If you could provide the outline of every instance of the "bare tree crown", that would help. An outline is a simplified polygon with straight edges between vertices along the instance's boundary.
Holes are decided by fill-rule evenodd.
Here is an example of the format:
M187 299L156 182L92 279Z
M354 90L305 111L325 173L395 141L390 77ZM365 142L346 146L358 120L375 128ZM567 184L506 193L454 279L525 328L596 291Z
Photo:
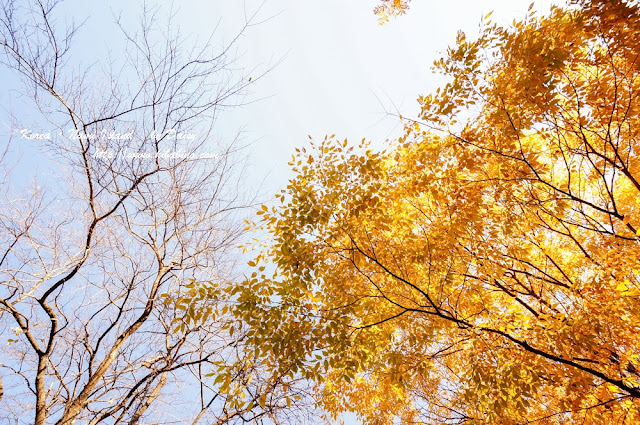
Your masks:
M172 12L163 13L159 7L144 7L137 32L130 32L117 20L126 48L118 61L103 62L104 74L87 67L82 73L69 66L74 36L86 28L72 24L62 29L58 1L34 0L26 2L3 1L0 16L0 62L23 79L25 90L52 130L45 135L27 129L26 137L47 151L60 176L46 191L35 184L30 192L14 193L11 183L27 173L15 174L8 159L25 124L10 117L12 133L5 139L0 200L0 327L14 335L0 354L0 378L4 384L0 421L8 423L62 424L83 423L134 424L150 420L156 423L226 423L268 420L275 422L284 401L277 376L261 376L260 366L249 362L240 333L230 337L225 316L218 311L224 302L213 303L206 312L217 319L196 325L183 322L176 330L182 313L160 295L178 296L193 290L191 278L222 285L233 277L234 248L243 231L242 212L252 204L242 185L244 154L238 140L218 142L213 131L221 110L243 104L248 86L264 74L254 70L251 80L235 69L237 37L222 49L214 50L212 42L190 48L174 29ZM256 22L256 15L248 16L240 34Z

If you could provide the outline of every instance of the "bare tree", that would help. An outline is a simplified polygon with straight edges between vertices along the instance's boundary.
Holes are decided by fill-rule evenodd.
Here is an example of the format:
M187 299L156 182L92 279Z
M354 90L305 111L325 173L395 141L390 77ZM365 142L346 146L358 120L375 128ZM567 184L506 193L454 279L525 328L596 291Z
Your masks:
M243 154L237 139L226 143L214 141L214 124L221 109L241 104L248 84L263 75L253 69L252 79L236 70L234 48L238 38L217 52L210 43L185 50L184 42L171 25L173 15L156 8L144 8L138 32L130 33L119 23L127 47L118 60L110 60L103 74L86 67L83 73L71 64L72 40L79 27L56 28L57 1L35 0L19 2L3 1L0 19L1 63L21 76L26 91L50 128L39 142L49 155L54 180L33 174L31 186L16 183L30 174L26 169L11 169L10 138L25 137L24 127L12 124L2 159L2 192L0 196L0 329L11 336L0 354L0 376L4 384L0 420L15 423L55 424L186 423L280 422L291 418L286 398L309 399L303 388L293 395L289 386L282 386L282 377L265 375L258 364L252 363L241 334L232 335L223 309L228 300L213 300L196 323L185 319L179 305L162 299L177 298L199 289L191 281L210 281L218 289L234 277L235 249L244 227L242 217L251 202L242 191ZM248 17L241 33L256 22L254 15ZM38 132L26 130L28 139Z

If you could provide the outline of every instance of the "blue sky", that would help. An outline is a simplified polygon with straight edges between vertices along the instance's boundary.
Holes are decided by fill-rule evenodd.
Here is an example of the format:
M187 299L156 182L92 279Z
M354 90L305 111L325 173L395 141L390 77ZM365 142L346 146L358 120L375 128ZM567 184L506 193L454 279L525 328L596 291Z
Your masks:
M247 179L266 196L277 192L290 176L287 164L295 147L308 143L307 134L319 139L328 134L335 134L340 138L359 140L364 137L379 144L400 134L401 124L385 112L399 110L404 116L413 116L417 110L416 98L433 90L441 83L440 77L431 72L431 65L455 40L457 30L463 30L470 37L476 34L481 17L492 11L492 21L504 24L523 17L531 0L457 0L443 1L413 0L409 13L380 26L372 10L376 3L372 0L325 0L320 2L287 0L184 0L173 4L178 11L174 23L189 41L203 40L217 27L213 45L223 45L233 38L247 15L259 9L256 20L263 22L248 29L237 44L238 66L246 71L256 68L255 75L268 68L273 69L251 88L250 105L225 113L218 122L217 137L228 138L241 131L243 142L250 143L251 168ZM108 49L116 60L122 53L121 35L112 20L119 13L126 27L135 28L140 11L139 3L116 0L109 2L83 2L79 0L66 0L59 9L66 20L86 21L76 39L71 56L84 66L103 62ZM22 108L15 92L2 91L0 95L0 107ZM0 77L7 87L13 86L11 77L6 69L0 69ZM545 12L549 7L551 0L540 0L534 4L535 10ZM37 111L20 110L22 115L37 120ZM168 10L168 2L149 3L162 5L161 12Z
M261 10L262 17L274 16L269 21L250 30L243 41L246 53L243 59L248 64L269 64L281 59L281 63L255 87L256 98L268 97L234 113L224 125L244 127L247 140L256 142L253 146L255 170L258 176L269 175L265 189L274 189L286 183L287 165L294 148L308 142L307 134L319 139L326 134L357 140L365 137L379 143L399 135L401 126L396 118L388 116L386 112L398 109L406 116L414 115L418 108L415 98L435 89L442 80L431 72L431 65L455 40L457 30L464 30L470 38L477 33L480 18L493 10L492 21L506 24L523 17L530 4L530 0L412 1L410 12L381 27L372 11L375 2L368 0L347 1L327 0L319 2L284 0L268 0ZM224 16L242 16L242 2L219 2L223 9L216 9L210 1L193 1L194 7L203 10L222 10ZM205 31L208 13L199 14L195 21L185 12L185 22ZM540 11L549 10L550 0L536 2L534 9ZM257 7L258 1L246 1L248 10ZM192 3L187 1L182 7L187 11Z

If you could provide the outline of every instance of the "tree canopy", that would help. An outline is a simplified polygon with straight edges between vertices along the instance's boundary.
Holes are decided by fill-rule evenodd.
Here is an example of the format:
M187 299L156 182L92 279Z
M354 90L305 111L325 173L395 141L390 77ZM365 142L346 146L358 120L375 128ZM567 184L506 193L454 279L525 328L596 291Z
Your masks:
M254 262L256 272L233 290L239 327L246 329L257 354L273 367L318 382L322 406L330 412L355 411L368 424L416 423L587 424L640 423L640 196L639 130L640 108L640 7L623 1L592 0L553 8L546 17L529 11L525 19L506 28L486 21L477 40L468 40L463 33L436 66L450 81L434 93L419 97L420 111L414 118L401 117L407 131L382 151L363 141L354 145L331 136L298 150L291 163L296 174L273 207L262 207L261 222L272 238Z

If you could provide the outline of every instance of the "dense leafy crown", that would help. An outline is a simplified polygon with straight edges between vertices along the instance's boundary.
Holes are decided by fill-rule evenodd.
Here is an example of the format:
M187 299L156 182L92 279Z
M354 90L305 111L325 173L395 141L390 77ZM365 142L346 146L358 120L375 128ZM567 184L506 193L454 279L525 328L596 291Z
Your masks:
M262 269L233 290L238 304L235 313L257 347L255 354L286 373L318 381L323 407L332 413L352 409L369 424L415 423L586 424L640 423L640 162L637 155L640 148L640 12L638 6L619 1L593 0L554 9L544 18L531 13L508 29L487 22L477 40L469 41L461 33L455 46L435 66L451 80L437 92L420 98L421 112L415 119L403 118L407 133L380 153L364 142L354 146L330 136L298 152L292 160L296 176L279 197L279 205L261 210L262 223L273 239L254 263ZM267 275L262 260L274 265L275 275Z

